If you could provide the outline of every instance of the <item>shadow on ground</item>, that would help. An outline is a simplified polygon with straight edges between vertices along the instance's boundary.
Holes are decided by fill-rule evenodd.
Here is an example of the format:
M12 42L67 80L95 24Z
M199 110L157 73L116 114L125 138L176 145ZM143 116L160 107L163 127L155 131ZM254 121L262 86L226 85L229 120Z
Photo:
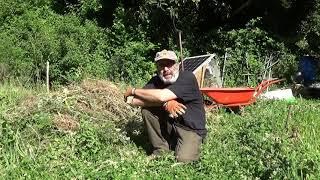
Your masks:
M130 137L131 141L136 144L137 148L141 148L147 153L145 154L150 155L152 152L151 144L150 144L147 133L144 127L144 125L142 121L134 120L130 120L129 122L125 124L124 128L122 130L126 132L127 132L127 136Z

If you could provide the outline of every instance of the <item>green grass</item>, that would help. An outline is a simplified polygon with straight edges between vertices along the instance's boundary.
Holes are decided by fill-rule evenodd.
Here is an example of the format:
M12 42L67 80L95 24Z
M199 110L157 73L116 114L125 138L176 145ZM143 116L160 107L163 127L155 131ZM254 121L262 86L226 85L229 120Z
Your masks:
M1 104L0 109L0 135L0 174L5 179L69 179L73 178L80 179L240 179L319 179L320 153L320 101L298 99L293 105L283 101L260 101L245 108L242 115L231 113L223 109L208 113L207 125L209 132L202 149L201 161L191 164L178 165L170 153L157 160L149 161L146 153L149 144L141 120L129 114L123 118L118 118L96 108L94 112L89 112L81 110L75 105L78 100L85 98L78 93L64 95L63 91L49 95L40 92L34 93L22 87L5 84L0 87ZM80 126L73 131L65 131L57 128L53 118L60 114L68 114L79 122ZM27 104L23 103L31 97L36 97ZM288 119L289 106L291 106L291 113ZM90 99L93 105L97 100Z

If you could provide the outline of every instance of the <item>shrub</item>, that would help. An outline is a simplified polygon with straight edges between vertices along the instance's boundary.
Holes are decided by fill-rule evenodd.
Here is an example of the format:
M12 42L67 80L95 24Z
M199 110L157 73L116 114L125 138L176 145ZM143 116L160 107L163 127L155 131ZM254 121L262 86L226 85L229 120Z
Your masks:
M88 21L83 22L73 14L65 16L58 15L46 8L31 10L26 12L20 16L14 17L9 23L2 27L0 35L2 42L0 46L1 52L0 62L9 65L9 75L19 77L36 82L43 80L45 76L45 69L46 61L50 61L51 69L50 77L53 82L66 83L82 79L85 76L93 75L97 77L105 77L106 67L105 60L106 36L104 32L101 28L97 27L95 23Z
M259 20L260 19L253 19L247 24L245 28L235 29L228 31L218 30L207 34L208 38L211 37L210 43L203 48L210 52L217 53L219 58L223 59L226 52L227 54L225 72L225 86L241 86L245 85L254 86L261 80L263 76L264 68L269 61L272 60L271 64L277 62L279 62L272 67L272 71L277 77L290 79L290 77L296 68L296 57L286 48L285 44L277 40L264 30L258 27ZM223 65L222 60L220 61L221 66Z
M141 28L134 29L134 28L130 26L125 24L123 18L125 18L124 13L124 9L120 7L116 10L114 23L112 27L108 30L109 43L111 46L108 50L108 55L107 64L108 68L107 72L108 78L115 81L120 80L128 82L135 84L140 83L149 79L155 70L153 63L153 59L150 55L150 52L154 50L156 46L150 42Z

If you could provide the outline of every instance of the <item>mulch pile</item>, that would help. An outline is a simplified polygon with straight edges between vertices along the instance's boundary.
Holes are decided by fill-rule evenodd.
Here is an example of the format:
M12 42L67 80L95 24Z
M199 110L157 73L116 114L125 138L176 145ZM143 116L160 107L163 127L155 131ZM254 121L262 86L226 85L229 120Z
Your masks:
M28 113L24 113L25 115L29 114L30 115L36 112L48 112L52 115L55 128L62 131L68 131L73 132L78 130L81 126L80 119L84 117L89 120L98 123L102 121L112 121L120 126L130 121L141 121L140 108L132 107L124 102L123 91L110 81L88 79L83 81L80 85L72 85L65 87L60 90L52 92L49 94L41 94L36 97L28 98L28 97L21 103L21 107L27 107Z

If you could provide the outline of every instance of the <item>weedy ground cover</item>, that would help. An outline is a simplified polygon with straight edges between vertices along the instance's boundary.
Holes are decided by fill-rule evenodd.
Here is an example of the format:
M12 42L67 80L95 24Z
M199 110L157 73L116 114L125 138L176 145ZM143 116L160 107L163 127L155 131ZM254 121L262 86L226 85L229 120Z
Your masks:
M319 169L320 163L320 108L319 101L299 99L294 103L289 103L281 101L260 101L250 106L246 107L241 115L229 112L224 109L212 110L207 113L208 135L202 147L201 161L190 164L182 164L176 163L172 154L168 154L156 160L151 161L147 158L150 148L140 115L139 109L124 104L121 90L115 85L109 82L96 80L86 80L82 84L62 88L49 94L38 91L34 92L21 86L15 86L8 84L3 84L0 88L0 125L0 172L3 178L17 179L21 178L32 179L42 178L55 179L61 178L92 179L219 179L318 179L320 175Z

